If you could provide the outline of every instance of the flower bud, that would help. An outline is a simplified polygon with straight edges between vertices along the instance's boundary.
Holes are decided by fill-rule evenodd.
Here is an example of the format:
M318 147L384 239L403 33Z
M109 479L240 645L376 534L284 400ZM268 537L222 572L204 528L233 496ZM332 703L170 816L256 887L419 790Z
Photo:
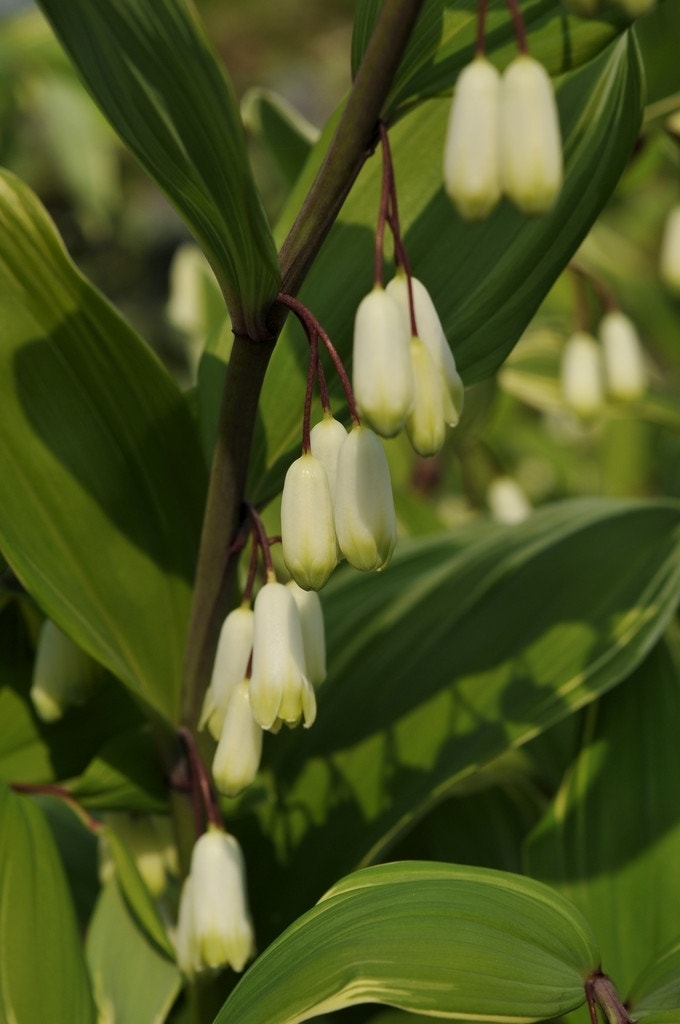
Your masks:
M269 581L260 589L255 602L252 671L250 686L250 704L255 721L264 729L269 729L279 718L293 726L304 716L305 727L313 725L316 709L313 691L305 675L304 651L301 625L295 602L289 589L281 583Z
M337 464L339 450L347 435L344 425L327 413L321 421L312 428L310 436L311 453L322 465L326 473L332 502L335 500L337 473Z
M253 718L249 696L249 681L245 678L232 691L225 714L222 731L212 764L212 774L218 790L226 796L235 796L253 782L259 768L262 750L262 729Z
M396 543L396 522L389 470L384 450L379 440L370 429L355 426L349 433L339 453L335 517L336 531L341 550L351 565L360 570L369 571L383 568L390 559Z
M107 812L104 818L105 824L114 831L127 848L143 881L153 896L157 898L163 895L167 887L166 837L161 835L151 817L130 814L125 812ZM111 870L109 866L110 856L105 834L103 834L100 849L100 878L105 879Z
M426 346L442 378L444 420L447 425L454 426L458 423L462 411L464 398L464 387L456 366L455 359L449 345L438 314L427 288L417 278L411 277L411 284L418 335ZM399 271L387 286L387 291L399 305L405 318L405 323L410 325L408 286L407 277L403 271Z
M394 437L403 427L413 400L413 384L409 353L409 331L397 305L381 286L376 286L359 304L355 318L353 354L353 387L359 412L373 428L384 437Z
M306 675L312 684L317 686L324 682L326 675L326 654L325 633L323 613L320 598L316 592L303 590L292 579L287 585L290 590L297 607L302 631L305 667Z
M227 965L240 972L254 952L254 934L247 903L245 869L242 853L236 838L213 826L196 841L192 855L190 874L185 883L180 902L176 943L179 966L190 977L204 968L216 969Z
M493 479L489 485L487 493L487 500L492 517L499 522L512 525L522 522L531 514L531 506L524 492L512 477L503 476Z
M603 398L602 374L600 348L595 338L584 332L576 332L566 342L562 356L561 371L561 385L565 402L582 417L592 416L600 410Z
M311 453L305 453L290 466L285 478L281 506L281 529L283 558L287 568L298 584L305 589L322 589L337 563L336 554L336 538L333 517L333 507L327 474L322 465Z
M505 70L501 83L500 126L500 161L503 190L521 211L527 214L543 214L551 208L559 192L562 181L562 152L558 112L550 78L541 64L525 53L514 59Z
M603 348L605 376L608 390L613 397L626 401L638 399L646 392L647 376L641 344L633 322L621 311L616 310L606 314L600 322L599 333Z
M30 697L37 714L44 722L54 722L61 718L68 707L84 703L89 697L96 682L98 671L97 663L50 619L44 619L38 637Z
M234 689L246 675L253 645L254 614L251 608L245 605L231 611L224 621L220 634L210 683L204 699L199 728L207 727L216 741L220 738L227 706Z
M660 257L660 271L661 277L665 284L675 292L680 293L680 203L670 210L667 216L664 229Z
M444 150L444 182L447 193L456 206L461 216L468 220L484 219L498 202L501 195L498 147L498 119L500 76L495 67L483 56L478 56L462 70L457 81L451 107Z
M442 380L427 347L419 337L412 337L410 345L415 391L413 407L406 422L406 432L415 451L420 455L426 457L436 454L442 447L445 435Z

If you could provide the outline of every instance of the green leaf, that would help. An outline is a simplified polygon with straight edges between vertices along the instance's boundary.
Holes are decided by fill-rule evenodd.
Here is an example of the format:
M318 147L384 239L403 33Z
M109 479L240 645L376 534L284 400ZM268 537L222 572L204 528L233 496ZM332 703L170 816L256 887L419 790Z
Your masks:
M88 932L86 954L101 1020L119 1022L123 1024L163 1024L181 988L181 976L175 964L160 954L136 924L115 880L111 879L102 889Z
M677 907L680 903L680 792L676 783L680 775L680 746L677 741L677 723L680 716L680 657L677 650L662 641L629 679L589 709L582 749L545 817L527 844L526 859L530 873L555 886L576 904L589 919L602 950L603 967L623 992L627 991L644 963L661 952L678 931Z
M33 801L42 811L53 835L65 873L80 929L84 931L88 926L92 911L98 895L100 886L98 870L98 838L86 825L81 811L61 798L39 794L33 797Z
M0 308L4 325L0 357L0 547L19 579L48 615L81 646L168 719L177 716L184 645L205 486L203 463L194 424L181 394L159 362L112 308L85 282L66 255L50 221L30 191L6 172L0 178Z
M168 801L167 783L154 737L149 725L144 725L116 736L102 747L84 771L68 788L72 795L85 806L105 810L123 810L152 813L166 811Z
M174 961L175 955L173 946L169 939L155 903L136 866L132 856L113 828L104 825L103 830L115 867L118 882L137 924L155 944L161 952Z
M142 3L137 0L69 0L40 0L40 5L98 104L128 147L174 203L205 250L225 294L233 322L254 338L265 332L264 316L279 287L278 265L274 244L250 171L237 101L232 88L189 6L181 0L158 0Z
M327 618L329 678L318 693L318 718L307 734L279 735L270 747L270 792L253 811L274 851L254 898L265 921L275 905L281 921L290 921L341 873L384 857L393 844L480 766L525 742L624 679L652 647L674 611L680 591L680 505L588 500L567 502L541 511L517 527L497 527L461 550L455 534L401 545L388 571L370 577L349 571L338 573L322 594Z
M142 719L140 711L126 690L108 675L85 706L70 708L60 721L47 725L37 718L29 697L34 653L17 602L14 601L0 612L0 762L0 779L10 782L44 784L65 780L80 773L101 747L118 734L138 726Z
M530 221L504 203L483 224L466 224L457 216L443 190L440 167L449 100L434 100L422 105L391 131L403 233L414 272L429 288L466 385L491 375L508 355L556 277L560 274L597 216L623 170L638 133L642 106L642 85L638 51L629 32L595 60L559 83L558 94L566 161L566 182L555 208L549 215ZM380 161L374 158L366 164L301 291L301 298L326 327L346 365L350 363L353 316L360 300L372 288L374 235L379 198ZM307 348L298 327L289 320L272 358L262 394L260 428L255 438L251 479L256 499L271 496L280 486L293 448L300 442L300 413L305 389ZM328 141L325 134L292 196L276 232L282 240ZM332 389L337 405L343 401L334 380Z
M281 96L267 89L256 87L249 90L241 102L245 127L257 137L269 152L288 185L292 186L296 181L313 146L319 136L318 130Z
M427 0L424 6L392 87L384 114L389 121L403 108L422 98L451 90L460 71L474 57L477 26L477 9L463 0ZM527 32L529 51L553 75L564 73L592 59L619 34L628 23L622 12L612 7L597 18L589 20L569 15L562 4L551 0L527 0L522 4L521 13ZM504 0L491 0L488 6L486 22L487 55L503 68L516 54L516 40L513 26ZM356 11L352 44L352 68L355 75L382 6L381 0L362 0Z
M664 951L660 957L643 971L634 984L628 1001L636 1020L649 1018L657 1014L664 1014L664 1020L669 1011L676 1011L668 1017L680 1018L680 938L675 938Z
M52 1024L95 1024L95 1014L74 914L62 868L50 831L41 812L29 799L17 797L5 787L0 787L0 1019L7 1022L48 1021Z
M351 1005L376 1002L439 1016L515 1022L552 1017L576 1007L584 1001L583 980L598 963L598 953L586 923L563 898L527 878L476 868L419 862L383 865L353 874L336 884L312 910L299 919L264 952L240 982L217 1017L214 1024L290 1024Z

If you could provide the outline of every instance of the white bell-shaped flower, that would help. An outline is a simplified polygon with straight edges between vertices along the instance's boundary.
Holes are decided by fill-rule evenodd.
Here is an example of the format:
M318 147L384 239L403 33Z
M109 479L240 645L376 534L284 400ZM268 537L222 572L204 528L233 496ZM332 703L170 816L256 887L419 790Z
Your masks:
M618 310L613 310L603 317L599 326L599 335L603 348L605 378L608 391L613 397L626 401L631 401L639 398L645 393L647 385L647 375L642 347L634 324L625 314Z
M500 74L484 56L478 56L459 73L451 106L444 151L444 182L447 193L465 219L474 221L485 218L497 204L501 194L498 147Z
M418 335L427 347L434 362L442 377L444 420L450 426L456 426L462 412L464 397L464 386L457 369L455 359L449 345L438 314L428 290L419 279L412 277L411 284ZM410 325L408 285L406 274L401 269L388 284L386 291L400 306L407 325Z
M355 319L353 353L353 388L358 408L363 418L383 437L394 437L403 428L413 400L413 383L409 353L409 331L398 306L381 286L376 286L359 304Z
M579 415L585 418L595 415L601 408L603 401L603 385L602 364L600 347L594 336L582 331L577 331L567 341L563 351L561 365L561 388L566 403Z
M229 965L236 971L241 971L254 952L254 933L247 902L245 867L241 848L234 837L212 826L197 840L192 854L190 874L185 883L181 898L176 939L176 946L179 966L190 977L204 968L217 969Z
M332 501L335 501L336 487L338 452L347 435L347 431L343 424L328 413L310 430L310 443L312 455L322 464L327 476Z
M383 447L376 435L366 427L356 425L349 433L339 453L335 517L336 532L341 549L350 564L361 570L368 571L381 569L389 562L396 543L396 521L389 469Z
M316 686L324 682L327 674L326 665L326 653L325 632L323 612L320 598L316 592L303 590L292 579L287 585L290 590L298 610L302 631L304 655L306 674L311 683Z
M502 77L500 115L500 162L503 191L523 213L534 215L545 213L552 207L562 184L562 148L558 113L552 83L544 67L537 61L526 54L521 54L508 65Z
M230 611L222 626L219 639L210 683L205 695L199 726L202 730L207 725L215 741L220 739L227 706L234 689L246 675L253 646L254 620L253 610L246 604Z
M669 211L665 221L660 256L660 275L665 284L676 293L680 293L680 203Z
M302 630L296 604L290 590L283 584L271 580L261 588L255 600L252 669L250 685L250 704L255 721L264 729L270 729L279 719L293 726L304 717L305 728L312 725L317 712L313 689L306 678Z
M305 453L290 465L285 479L281 504L281 531L283 556L287 569L302 588L318 590L324 586L337 563L336 552L337 548L333 516L333 507L327 474L321 462L310 453Z
M414 403L406 423L406 432L415 451L422 456L428 457L437 453L443 445L445 434L444 410L442 380L427 347L419 337L412 337L410 345L412 366L415 386Z
M96 662L50 619L45 619L39 632L30 695L31 700L38 715L45 722L56 722L70 706L82 704L88 699L96 682L99 670Z
M254 719L250 705L249 690L249 680L243 679L232 692L227 707L222 730L212 764L212 774L218 790L226 796L235 796L252 783L258 771L262 752L262 729Z

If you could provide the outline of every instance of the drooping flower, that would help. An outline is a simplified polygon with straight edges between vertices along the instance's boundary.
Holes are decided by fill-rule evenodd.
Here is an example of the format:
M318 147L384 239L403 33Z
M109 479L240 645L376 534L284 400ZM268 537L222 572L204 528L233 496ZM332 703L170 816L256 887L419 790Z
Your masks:
M212 764L212 772L215 783L219 791L228 796L235 796L253 782L259 768L262 750L262 729L254 719L250 705L249 690L249 680L243 679L232 691L227 706L221 733Z
M468 220L484 219L496 205L501 195L498 146L498 119L500 76L496 68L483 56L477 56L460 74L457 81L451 107L444 150L444 182L447 193L463 217Z
M324 586L337 563L336 552L337 547L333 516L333 507L327 474L321 462L310 453L306 453L292 463L286 475L281 502L281 532L283 557L287 568L298 584L305 589L319 590Z
M603 398L603 388L600 346L592 335L582 331L577 331L567 341L563 351L561 365L561 387L566 404L582 417L590 417L601 409Z
M415 451L422 456L427 457L436 454L442 447L445 435L445 428L443 402L443 391L441 378L427 347L419 337L412 337L410 344L411 357L414 380L414 403L406 423L406 432Z
M618 310L613 310L603 317L599 326L599 335L603 348L605 378L608 391L613 397L626 401L638 399L645 393L647 385L647 374L641 344L634 324L625 314Z
M389 562L396 543L396 521L389 470L384 450L377 436L368 428L356 425L350 431L339 453L337 487L335 506L335 524L339 545L348 562L356 568L366 571L381 569Z
M323 612L320 599L316 592L303 590L292 579L287 585L290 590L298 610L302 631L304 655L306 674L312 684L317 686L324 682L327 673L326 668L326 650Z
M337 464L339 450L347 435L347 431L343 424L329 414L324 415L323 419L312 428L310 434L310 442L312 455L321 463L326 473L332 502L335 500L337 473Z
M234 837L212 825L197 841L193 851L189 876L185 881L180 901L176 939L176 950L180 968L189 978L206 968L218 969L228 965L240 973L254 952L254 933L248 907L244 859L240 846Z
M544 67L537 61L526 54L520 54L507 67L502 77L500 111L500 162L503 191L523 213L535 215L547 212L554 204L562 183L562 148L558 114L552 83Z
M69 707L84 703L90 695L96 682L99 672L96 662L50 619L44 619L38 638L30 695L31 700L38 715L45 722L58 721Z
M199 726L202 730L207 725L215 740L219 740L222 730L225 714L232 692L246 675L253 646L254 618L253 610L247 605L242 605L229 613L224 621L220 634L210 683L205 695Z
M259 591L255 601L252 670L250 685L250 703L254 719L263 729L269 729L280 720L292 726L304 719L305 728L312 725L316 715L316 703L313 689L305 673L304 650L301 625L296 605L290 590L283 584L270 579Z
M661 277L665 284L675 292L680 293L680 203L670 210L666 218L663 234L660 256L660 271Z
M413 400L413 384L409 353L409 332L398 306L381 286L376 286L359 304L355 319L353 353L353 387L358 408L362 416L371 427L384 437L393 437L403 428Z
M458 422L462 411L464 399L464 387L456 366L455 359L449 345L436 309L428 290L419 279L412 277L411 283L418 336L423 341L440 373L442 382L444 421L450 426L455 426ZM388 283L386 291L400 305L406 326L410 324L408 281L404 271L398 271L394 278Z

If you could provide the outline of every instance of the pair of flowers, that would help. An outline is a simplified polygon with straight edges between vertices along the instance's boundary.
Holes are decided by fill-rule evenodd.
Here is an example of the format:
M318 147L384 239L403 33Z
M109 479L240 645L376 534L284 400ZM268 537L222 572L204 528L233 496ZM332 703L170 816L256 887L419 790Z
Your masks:
M285 563L294 580L305 590L317 590L323 587L340 558L344 556L351 565L363 571L378 570L388 563L396 543L396 521L389 469L382 445L374 433L366 427L355 423L349 431L328 413L310 432L310 449L291 465L286 476L282 495L281 516L282 551Z
M490 213L504 194L525 214L536 215L544 213L551 208L560 190L563 174L562 148L558 114L552 84L546 71L540 63L523 52L507 66L503 75L480 53L459 75L453 99L444 149L444 181L447 192L462 216L469 220L483 219Z
M586 331L577 331L568 339L563 352L561 370L561 384L565 402L582 417L590 417L601 409L605 388L613 398L625 401L633 401L643 396L647 386L647 374L642 347L634 323L620 310L611 310L601 319L598 330L599 341Z
M305 727L311 726L316 716L315 685L319 685L326 677L326 663L323 615L318 594L304 591L292 581L285 585L271 578L260 588L252 609L248 602L228 613L221 630L211 680L204 700L200 728L207 727L218 743L211 769L217 788L226 795L235 796L254 780L261 760L263 730L277 731L283 723L293 727L303 720Z
M353 386L358 408L365 420L383 437L394 437L404 428L415 451L424 456L431 456L440 450L444 440L446 425L455 426L459 419L463 404L463 385L439 318L429 293L423 284L400 269L385 289L378 283L360 304L355 317L353 355Z

